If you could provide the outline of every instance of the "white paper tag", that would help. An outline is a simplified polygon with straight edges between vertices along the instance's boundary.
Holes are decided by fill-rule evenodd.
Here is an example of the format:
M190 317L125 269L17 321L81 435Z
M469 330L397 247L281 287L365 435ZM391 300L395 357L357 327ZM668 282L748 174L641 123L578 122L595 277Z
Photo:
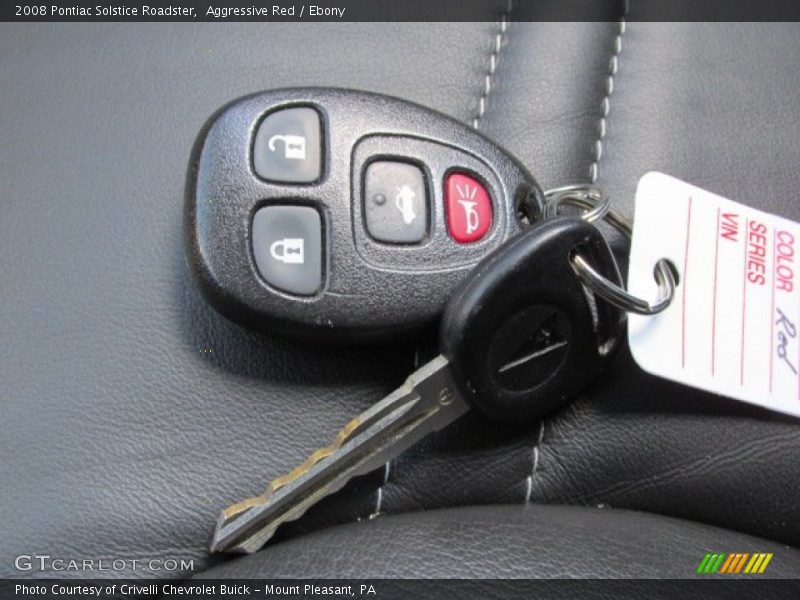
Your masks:
M657 287L652 273L658 259L669 258L677 269L680 279L673 302L666 310L655 316L630 315L628 329L629 344L636 362L647 372L684 384L800 417L800 284L798 280L797 247L800 242L800 224L744 206L661 173L650 172L641 179L636 192L634 228L628 278L629 292L643 298L656 299Z

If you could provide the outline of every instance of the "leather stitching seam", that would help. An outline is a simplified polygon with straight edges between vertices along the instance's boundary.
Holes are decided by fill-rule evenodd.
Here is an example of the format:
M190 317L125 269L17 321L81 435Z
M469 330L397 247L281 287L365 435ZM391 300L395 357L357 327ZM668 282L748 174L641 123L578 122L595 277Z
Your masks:
M540 424L539 431L536 442L533 447L532 452L532 467L531 474L526 479L526 490L524 503L526 504L531 501L533 485L540 461L540 450L544 436L545 426L545 419L541 419Z
M481 119L484 115L487 109L489 97L492 91L493 79L495 73L499 62L501 50L507 43L507 35L510 18L511 13L514 7L514 0L508 0L505 12L501 14L498 30L494 36L493 45L489 55L488 64L488 69L484 75L483 86L478 98L478 107L476 116L472 120L472 125L474 129L479 129Z
M593 150L594 160L591 165L589 175L592 183L596 183L599 173L599 163L603 154L603 145L607 132L607 121L611 106L611 96L614 90L614 81L619 69L619 59L622 49L623 43L623 37L626 31L626 19L629 9L629 0L625 0L622 15L619 21L619 30L614 42L612 55L609 62L608 71L608 75L606 79L606 93L601 103L601 117L598 124L598 136Z
M383 501L383 488L388 482L390 475L392 461L385 462L384 471L384 475L381 485L377 488L375 510L369 515L368 519L373 519L380 515Z

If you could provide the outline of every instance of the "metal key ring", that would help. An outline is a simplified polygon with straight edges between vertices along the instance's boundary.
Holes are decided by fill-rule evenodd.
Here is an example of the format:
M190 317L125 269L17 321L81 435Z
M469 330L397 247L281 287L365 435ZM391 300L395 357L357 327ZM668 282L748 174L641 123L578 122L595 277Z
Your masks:
M559 207L564 203L572 205L587 210L582 215L583 219L590 223L604 218L611 208L610 198L600 187L582 184L564 185L550 190L545 193L546 202L543 215L546 220L558 216Z
M628 312L643 315L654 315L666 309L674 298L676 285L675 276L669 261L662 259L657 262L654 269L654 276L658 286L658 296L654 303L634 296L596 271L578 252L574 252L570 258L573 269L583 284L593 292L612 304ZM607 222L630 241L632 234L632 222L621 214L611 209L610 198L598 187L586 184L578 184L559 187L545 192L546 204L544 210L545 219L559 215L559 207L564 204L586 210L582 217L591 223L601 219Z

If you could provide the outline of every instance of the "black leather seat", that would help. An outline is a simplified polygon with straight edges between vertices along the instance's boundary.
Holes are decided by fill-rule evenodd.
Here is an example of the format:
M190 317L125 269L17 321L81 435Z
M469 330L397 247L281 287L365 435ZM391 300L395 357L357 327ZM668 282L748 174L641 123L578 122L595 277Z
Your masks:
M546 187L594 178L611 192L618 209L630 212L637 179L656 169L744 202L800 221L798 126L800 26L794 24L516 23L501 28L487 5L487 22L407 24L0 24L0 136L5 148L0 157L0 470L3 482L0 575L16 576L13 557L23 552L96 558L112 556L193 559L196 574L215 562L206 551L217 515L229 503L261 490L269 479L290 469L355 414L403 380L413 362L415 347L335 348L286 341L234 325L208 307L189 278L183 254L182 217L187 164L197 133L215 110L236 97L269 88L303 85L345 86L401 96L470 122L516 154ZM319 575L691 576L704 551L774 550L773 575L798 574L800 533L798 422L645 376L623 350L607 377L571 404L540 422L510 429L469 415L392 462L391 469L356 482L281 532L282 542L215 568L210 574L309 575L308 565ZM326 559L326 550L354 540L364 542L353 561ZM463 561L456 572L436 569L450 551ZM657 552L669 552L676 561L647 562ZM569 562L584 551L597 560ZM423 512L469 505L487 507Z
M682 520L633 511L565 506L528 505L464 507L408 513L338 526L297 538L261 552L221 564L201 574L202 578L271 578L282 579L309 578L558 578L667 578L684 579L695 573L705 554L712 548L752 548L775 553L767 571L772 578L797 577L798 549L735 532Z

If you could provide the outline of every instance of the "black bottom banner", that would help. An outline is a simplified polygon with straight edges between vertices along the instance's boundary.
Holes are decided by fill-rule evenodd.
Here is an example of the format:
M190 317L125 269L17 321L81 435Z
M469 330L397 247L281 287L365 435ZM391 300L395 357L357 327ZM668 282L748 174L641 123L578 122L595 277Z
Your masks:
M595 580L581 579L491 580L437 579L291 580L248 579L236 580L151 580L78 579L40 580L0 580L0 599L72 600L93 598L150 599L190 598L196 600L242 600L275 598L312 600L333 599L449 599L511 599L638 598L657 599L688 598L763 599L800 597L800 580L752 579L661 580Z

